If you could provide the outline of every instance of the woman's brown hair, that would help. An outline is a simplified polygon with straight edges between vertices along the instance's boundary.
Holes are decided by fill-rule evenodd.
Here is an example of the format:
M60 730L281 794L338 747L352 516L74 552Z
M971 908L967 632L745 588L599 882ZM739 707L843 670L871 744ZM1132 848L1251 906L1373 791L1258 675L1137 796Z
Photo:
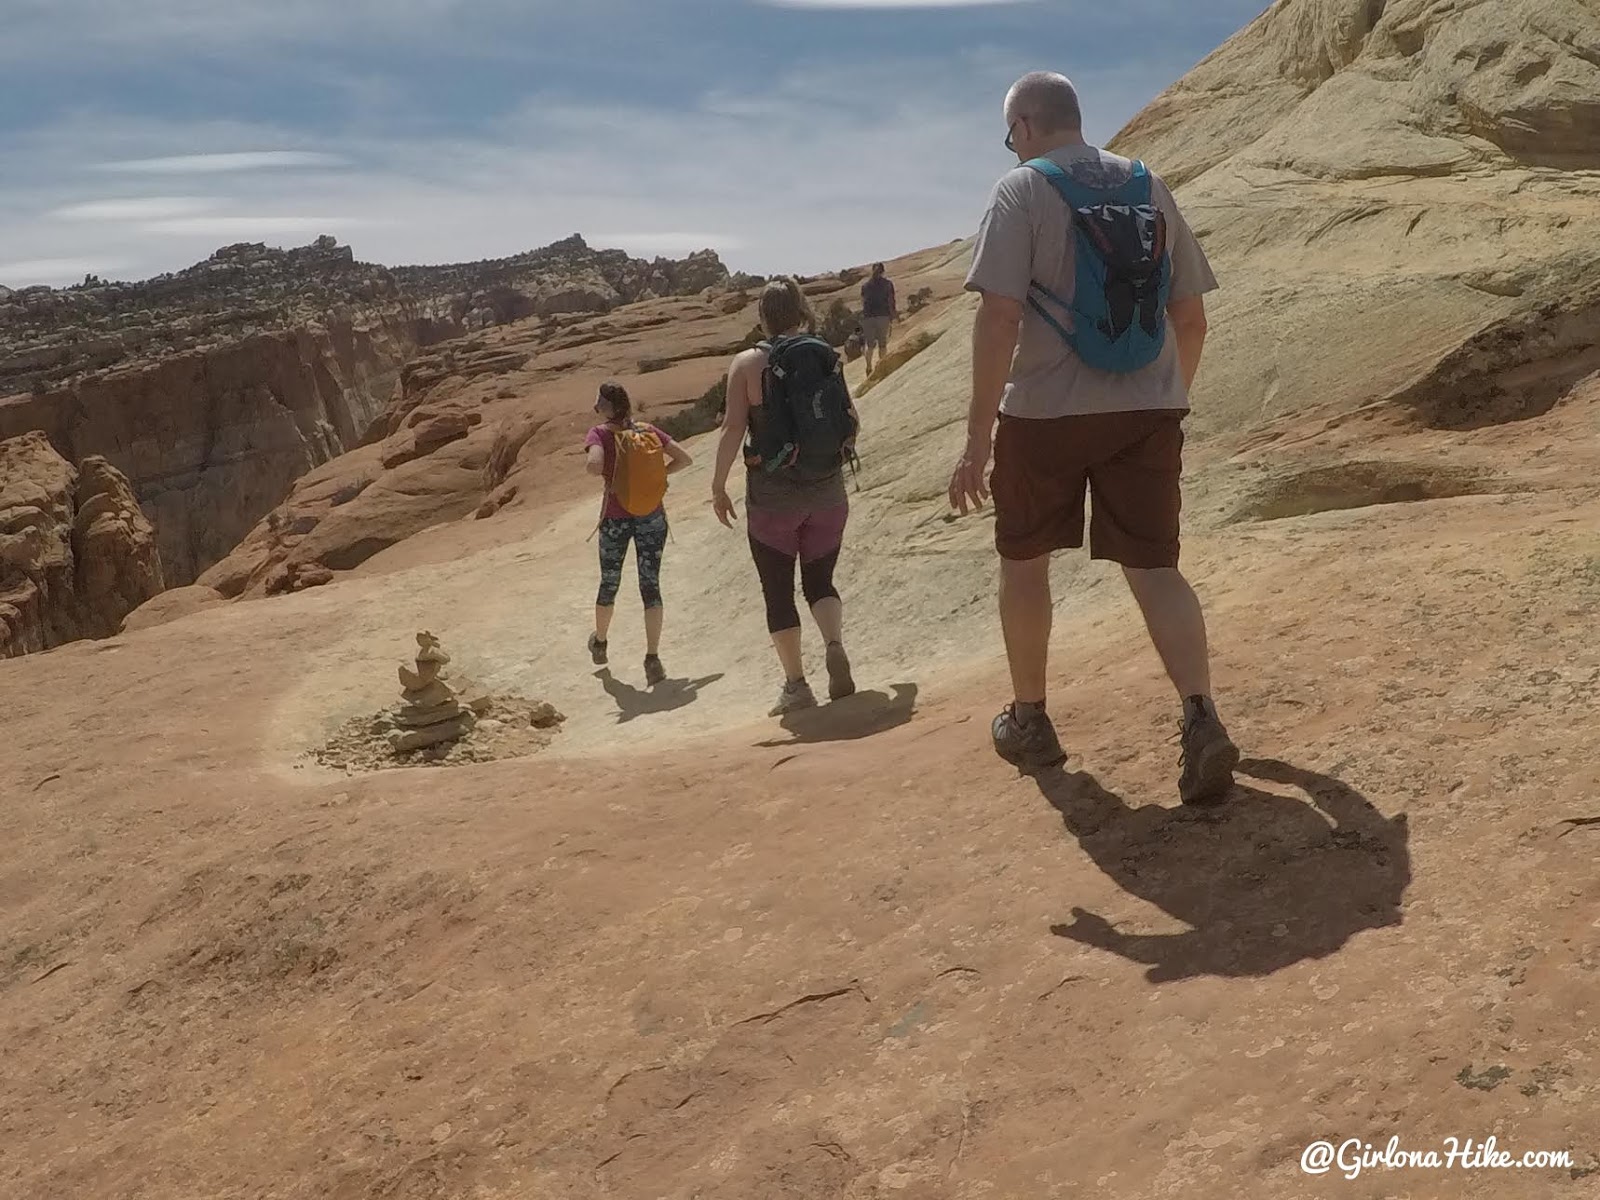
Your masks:
M802 326L810 330L815 328L816 320L814 312L796 280L790 276L772 280L766 285L759 299L758 310L761 327L768 337L774 337Z
M610 420L621 422L628 421L632 415L631 399L623 386L614 382L604 382L599 389L599 398L607 403L610 409Z

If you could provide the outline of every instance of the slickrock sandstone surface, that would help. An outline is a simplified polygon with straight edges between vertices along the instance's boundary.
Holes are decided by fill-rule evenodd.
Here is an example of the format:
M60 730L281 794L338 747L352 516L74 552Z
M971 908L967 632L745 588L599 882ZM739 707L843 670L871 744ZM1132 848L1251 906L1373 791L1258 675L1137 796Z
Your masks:
M1593 331L1600 320L1600 20L1589 0L1283 0L1162 95L1118 137L1114 148L1144 156L1180 189L1187 213L1221 269L1224 288L1211 308L1214 339L1195 418L1199 431L1222 432L1311 411L1337 416L1377 399L1395 399L1432 426L1466 427L1543 412L1572 383L1600 367Z
M1121 142L1174 175L1223 275L1187 453L1184 565L1206 603L1218 700L1247 757L1225 807L1197 813L1177 805L1177 706L1117 571L1075 556L1057 564L1050 705L1071 756L1064 771L1022 780L992 755L987 725L1009 692L995 613L991 514L952 517L942 496L964 437L973 301L958 298L962 247L931 251L919 269L942 291L906 332L939 337L863 397L862 473L838 575L860 695L778 723L762 719L777 674L745 540L706 511L709 438L669 494L664 685L643 686L638 608L618 608L607 672L590 663L596 494L576 451L594 381L631 348L660 361L686 343L701 356L628 377L652 403L714 382L712 348L750 322L685 321L677 338L638 323L666 300L555 328L576 342L502 376L459 369L520 347L518 326L495 329L418 391L366 446L318 470L314 531L249 542L239 595L277 568L322 566L306 543L396 473L395 498L517 494L389 543L328 586L204 609L149 629L0 663L7 750L0 758L0 1193L40 1200L283 1196L423 1200L891 1200L1155 1200L1591 1200L1599 1179L1600 647L1600 382L1581 269L1596 247L1593 170L1566 156L1600 22L1591 4L1284 0L1141 118ZM567 720L537 756L437 771L322 769L306 756L393 701L395 652L420 628L440 635L461 674L493 693L547 697ZM1446 1154L1449 1138L1571 1155L1562 1167L1302 1173L1301 1152L1318 1139L1386 1145ZM439 449L384 469L429 406L486 415ZM1466 100L1512 124L1466 124Z

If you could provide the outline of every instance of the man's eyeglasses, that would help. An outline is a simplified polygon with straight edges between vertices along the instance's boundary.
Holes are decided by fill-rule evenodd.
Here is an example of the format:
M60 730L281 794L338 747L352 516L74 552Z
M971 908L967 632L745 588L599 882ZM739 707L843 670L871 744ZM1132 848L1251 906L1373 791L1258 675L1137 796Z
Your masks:
M1004 144L1008 152L1015 153L1017 152L1014 142L1014 135L1017 125L1021 123L1020 119L1009 124Z

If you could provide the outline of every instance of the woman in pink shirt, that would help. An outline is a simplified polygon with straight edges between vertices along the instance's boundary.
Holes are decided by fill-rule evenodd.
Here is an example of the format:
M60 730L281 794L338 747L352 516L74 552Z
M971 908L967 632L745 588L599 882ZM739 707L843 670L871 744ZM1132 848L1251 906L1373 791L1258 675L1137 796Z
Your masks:
M693 460L669 435L651 424L633 421L631 398L621 385L609 382L602 385L593 408L603 421L589 430L585 440L588 473L604 477L606 484L605 506L598 530L601 577L595 610L595 632L589 637L588 648L596 666L608 662L607 637L629 542L634 542L647 641L644 669L648 687L666 680L666 673L658 654L664 614L660 582L661 560L669 529L664 504L645 516L631 515L610 491L616 464L616 435L630 427L655 434L666 453L668 475L689 466Z

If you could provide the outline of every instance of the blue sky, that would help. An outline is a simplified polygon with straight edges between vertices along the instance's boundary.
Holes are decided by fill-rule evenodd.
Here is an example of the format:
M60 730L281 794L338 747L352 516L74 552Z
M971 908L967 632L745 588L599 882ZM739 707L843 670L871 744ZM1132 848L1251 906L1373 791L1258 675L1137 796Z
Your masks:
M1083 90L1090 137L1105 140L1152 97L1264 8L1260 0L443 0L0 0L0 64L8 99L0 108L0 284L71 283L87 273L130 279L187 265L230 241L299 245L326 231L353 245L359 258L393 264L504 256L575 233L645 255L714 247L737 269L819 271L941 243L971 232L993 180L1009 166L999 108L1007 85L1026 69L1061 69Z

